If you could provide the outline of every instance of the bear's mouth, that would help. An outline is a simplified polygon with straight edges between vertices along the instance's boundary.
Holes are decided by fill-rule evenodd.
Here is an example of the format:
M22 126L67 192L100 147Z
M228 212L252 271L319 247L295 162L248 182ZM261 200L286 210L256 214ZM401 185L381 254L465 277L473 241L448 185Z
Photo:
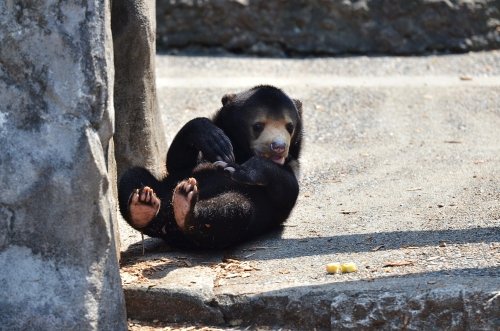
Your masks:
M274 155L276 156L272 156L270 159L274 162L278 164L283 165L285 162L285 157L280 155Z
M284 165L286 158L286 153L282 154L268 153L261 152L257 152L256 154L261 157L268 159L269 159L274 162L281 165Z

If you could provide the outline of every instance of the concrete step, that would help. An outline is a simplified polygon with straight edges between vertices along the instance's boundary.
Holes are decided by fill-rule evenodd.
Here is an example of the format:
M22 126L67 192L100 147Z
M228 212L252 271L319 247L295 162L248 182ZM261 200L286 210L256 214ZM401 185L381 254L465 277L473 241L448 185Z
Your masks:
M129 317L141 320L196 323L233 327L262 326L296 329L471 329L494 330L500 325L500 51L459 55L418 57L366 57L318 59L268 59L158 56L157 61L159 100L169 142L185 121L198 116L210 116L218 108L223 94L242 90L257 84L275 84L304 103L305 143L302 159L301 193L296 207L282 232L268 235L225 251L189 252L175 250L154 239L146 239L146 255L142 255L139 234L122 224L122 274ZM355 262L359 269L356 273L331 275L326 273L325 265L332 262Z

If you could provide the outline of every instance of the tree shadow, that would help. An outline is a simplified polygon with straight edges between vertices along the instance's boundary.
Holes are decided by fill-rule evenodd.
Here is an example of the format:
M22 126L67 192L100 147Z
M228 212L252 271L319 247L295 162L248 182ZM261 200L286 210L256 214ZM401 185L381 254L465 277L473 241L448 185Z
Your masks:
M331 254L369 252L376 250L391 250L409 247L424 247L451 244L479 243L484 242L500 242L500 229L493 227L484 228L441 230L401 231L370 233L321 237L293 238L278 238L276 234L267 235L256 240L245 243L233 249L230 253L238 256L244 254L250 259L259 260L313 256ZM252 250L255 254L248 256Z

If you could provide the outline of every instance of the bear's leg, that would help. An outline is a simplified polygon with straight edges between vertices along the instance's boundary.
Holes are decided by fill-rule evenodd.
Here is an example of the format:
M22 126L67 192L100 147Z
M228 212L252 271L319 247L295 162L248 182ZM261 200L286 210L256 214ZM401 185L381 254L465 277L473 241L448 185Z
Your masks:
M129 210L130 222L132 226L138 229L142 228L148 225L154 217L158 214L160 207L161 200L156 196L154 191L150 187L146 186L141 189L136 189L131 195L129 199Z
M186 220L191 217L193 212L194 206L198 199L198 191L197 182L195 178L190 178L180 182L176 187L173 194L172 200L172 204L174 212L174 216L177 224L181 230L185 230Z
M174 191L172 199L172 203L175 221L181 232L196 246L202 248L224 248L240 241L244 237L249 225L253 218L254 212L251 201L244 195L240 193L231 191L213 195L211 198L200 196L200 191L197 180L192 177L179 183Z

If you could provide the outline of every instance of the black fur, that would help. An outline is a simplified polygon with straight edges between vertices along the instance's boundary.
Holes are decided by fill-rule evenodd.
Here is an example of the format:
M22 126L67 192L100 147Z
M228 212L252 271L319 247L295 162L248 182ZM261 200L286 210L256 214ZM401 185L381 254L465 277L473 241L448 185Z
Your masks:
M190 121L178 132L171 145L167 154L167 164L168 176L159 182L146 169L134 168L125 173L119 183L119 199L121 212L129 222L128 200L132 190L146 186L150 186L162 200L160 211L150 224L142 231L151 236L160 237L173 246L188 247L220 248L229 246L264 232L283 223L287 218L295 204L299 190L298 182L295 173L300 153L302 137L301 102L290 98L281 90L271 86L258 86L245 92L227 95L222 98L222 108L217 112L212 120L205 118L197 118ZM282 166L268 159L254 155L249 143L251 139L250 133L251 121L257 110L264 111L270 116L280 116L285 110L294 121L295 130L291 140L288 156ZM192 176L198 181L199 196L194 208L193 215L186 222L186 228L183 232L177 227L171 204L173 191L177 183ZM236 170L232 173L212 164L216 161L223 161Z

